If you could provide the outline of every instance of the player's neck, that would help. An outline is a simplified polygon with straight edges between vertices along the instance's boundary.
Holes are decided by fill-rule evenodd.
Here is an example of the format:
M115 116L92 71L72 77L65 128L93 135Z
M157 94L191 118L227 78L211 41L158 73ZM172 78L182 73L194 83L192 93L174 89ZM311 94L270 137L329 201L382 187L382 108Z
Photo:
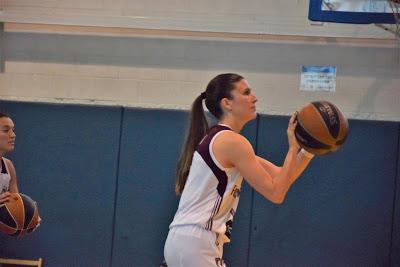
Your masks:
M240 133L244 125L245 124L237 121L238 120L233 120L228 117L224 118L222 118L218 123L218 124L222 124L227 126L233 130L235 132Z

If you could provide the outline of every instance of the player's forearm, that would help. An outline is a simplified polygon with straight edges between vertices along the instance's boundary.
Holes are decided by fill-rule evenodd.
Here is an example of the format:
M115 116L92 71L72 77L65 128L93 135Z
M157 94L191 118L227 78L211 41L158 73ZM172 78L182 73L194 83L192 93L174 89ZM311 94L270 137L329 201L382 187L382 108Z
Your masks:
M11 186L10 184L9 191L9 192L14 193L19 193L18 186L16 185Z
M284 163L279 174L275 177L274 181L275 185L275 192L274 197L279 201L275 201L278 203L282 203L285 197L287 192L292 184L293 184L297 177L294 177L291 175L293 171L296 166L297 160L297 149L291 148L290 148L285 158Z
M293 179L297 179L303 172L309 164L311 160L314 156L313 154L309 153L303 149L301 149L297 154L296 159L296 163L291 173L291 175Z

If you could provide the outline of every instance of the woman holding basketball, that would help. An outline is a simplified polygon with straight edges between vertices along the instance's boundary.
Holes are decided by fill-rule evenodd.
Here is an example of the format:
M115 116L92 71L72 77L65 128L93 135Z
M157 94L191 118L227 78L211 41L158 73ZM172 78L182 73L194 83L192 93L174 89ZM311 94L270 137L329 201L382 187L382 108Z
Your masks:
M246 80L238 74L220 74L210 81L205 92L196 98L192 106L189 129L183 152L178 163L176 192L182 195L165 244L164 253L166 261L169 267L184 266L225 266L222 257L224 243L229 242L233 217L236 211L240 194L241 184L243 176L252 187L266 198L274 203L282 203L288 190L309 163L313 155L300 149L294 135L294 131L296 124L296 113L291 116L287 130L289 148L283 166L279 167L256 155L249 141L239 133L246 123L256 118L256 106L257 99L253 94ZM218 119L218 124L209 129L203 108L203 99L209 111Z
M0 113L0 206L4 203L9 201L12 196L12 193L19 193L17 182L16 170L12 162L4 157L5 154L14 150L16 137L14 124L11 118L7 115L3 113ZM33 231L37 229L40 225L41 219L39 215L37 224L34 227ZM24 231L23 234L27 234ZM21 229L18 230L21 231Z
M10 117L5 114L0 113L0 205L8 200L10 193L18 193L18 190L16 172L13 163L8 159L4 158L4 155L9 152L14 150L15 140L16 136L15 131L14 124Z

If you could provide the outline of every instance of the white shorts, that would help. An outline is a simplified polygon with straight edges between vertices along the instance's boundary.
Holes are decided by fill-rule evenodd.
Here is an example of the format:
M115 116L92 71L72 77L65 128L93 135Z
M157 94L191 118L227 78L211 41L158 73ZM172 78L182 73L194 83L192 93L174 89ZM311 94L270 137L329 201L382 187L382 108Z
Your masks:
M172 227L169 231L164 250L164 256L168 267L226 267L226 266L222 259L222 248L218 246L217 238L217 234L195 225L186 225L184 226L178 226Z

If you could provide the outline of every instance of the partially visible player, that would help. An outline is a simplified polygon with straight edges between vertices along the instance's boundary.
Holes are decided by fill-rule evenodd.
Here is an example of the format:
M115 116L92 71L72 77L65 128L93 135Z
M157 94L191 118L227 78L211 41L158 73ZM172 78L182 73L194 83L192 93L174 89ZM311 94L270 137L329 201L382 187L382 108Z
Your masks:
M5 202L9 200L11 193L19 193L17 181L17 177L15 168L11 160L4 157L6 153L13 151L15 147L15 143L16 137L15 128L13 120L6 114L0 112L0 206ZM39 223L37 224L35 229L40 226L41 219L39 216Z
M8 200L10 193L18 193L18 189L16 172L13 163L8 159L4 157L6 153L10 152L14 150L16 136L15 131L15 127L13 122L11 118L7 115L3 113L0 113L0 205Z

